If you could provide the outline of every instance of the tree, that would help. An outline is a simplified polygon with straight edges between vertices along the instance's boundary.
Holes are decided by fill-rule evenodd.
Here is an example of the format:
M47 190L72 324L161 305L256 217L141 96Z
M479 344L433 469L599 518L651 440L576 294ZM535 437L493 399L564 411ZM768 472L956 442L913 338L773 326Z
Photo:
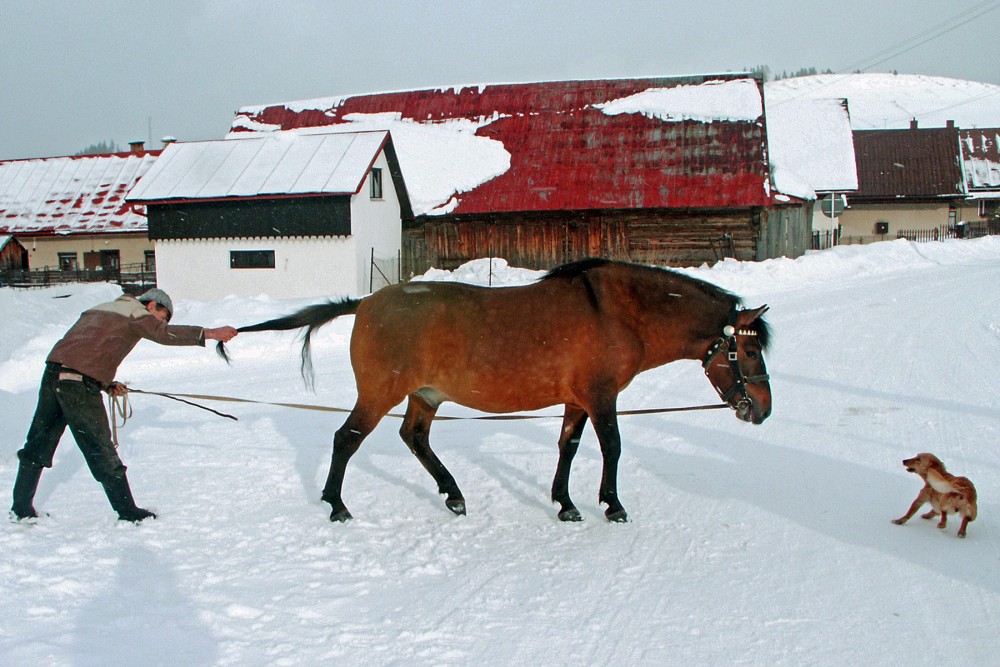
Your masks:
M103 154L119 152L120 150L112 139L107 142L102 141L96 144L92 144L74 154L75 156Z

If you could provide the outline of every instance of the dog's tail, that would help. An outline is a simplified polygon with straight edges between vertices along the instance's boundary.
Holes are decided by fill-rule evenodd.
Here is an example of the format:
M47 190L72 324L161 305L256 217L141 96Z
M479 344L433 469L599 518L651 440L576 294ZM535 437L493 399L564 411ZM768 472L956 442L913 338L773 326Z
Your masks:
M307 385L312 386L314 378L311 361L311 337L314 332L327 323L341 316L356 313L363 298L347 298L337 301L331 301L306 307L292 314L263 322L238 328L238 332L278 331L305 328L301 353L302 363L301 372ZM230 360L224 344L220 341L217 345L217 352L228 364Z

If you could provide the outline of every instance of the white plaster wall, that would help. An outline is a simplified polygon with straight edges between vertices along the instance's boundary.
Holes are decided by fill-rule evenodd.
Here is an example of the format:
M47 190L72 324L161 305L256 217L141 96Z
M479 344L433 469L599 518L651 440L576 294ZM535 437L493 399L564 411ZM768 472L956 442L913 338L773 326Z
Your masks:
M156 241L157 283L175 299L212 300L230 295L245 296L265 295L274 298L357 296L365 293L357 279L358 273L356 243L354 237L305 237L301 238L253 238ZM273 250L275 254L275 269L230 269L230 250Z
M370 172L358 194L352 198L351 206L352 232L357 244L357 282L363 292L369 292L371 252L373 248L376 259L397 258L401 247L401 234L400 205L385 156L381 151L373 167L382 169L383 198L379 200L372 200L370 194Z

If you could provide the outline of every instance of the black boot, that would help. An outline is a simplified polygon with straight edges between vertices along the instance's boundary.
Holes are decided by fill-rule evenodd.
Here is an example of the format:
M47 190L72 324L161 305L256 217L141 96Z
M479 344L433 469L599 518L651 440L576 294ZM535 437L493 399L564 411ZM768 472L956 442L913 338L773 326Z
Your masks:
M11 510L18 520L29 518L37 518L38 514L33 505L33 500L41 474L43 468L30 465L22 461L20 463L13 490L13 503Z
M157 518L154 513L136 506L126 475L124 473L121 477L113 478L103 484L105 492L112 507L119 514L119 520L129 521L137 523L147 518Z

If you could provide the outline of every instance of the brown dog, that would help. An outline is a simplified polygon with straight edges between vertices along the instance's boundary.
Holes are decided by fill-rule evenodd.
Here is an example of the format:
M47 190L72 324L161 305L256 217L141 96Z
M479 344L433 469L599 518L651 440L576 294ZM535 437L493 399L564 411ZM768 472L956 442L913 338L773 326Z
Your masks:
M917 474L924 480L925 484L905 515L892 521L894 524L901 525L911 518L923 504L929 502L933 509L921 516L929 520L940 513L941 517L937 527L942 529L946 527L948 513L956 513L962 516L962 522L957 534L961 538L965 537L968 523L976 519L977 513L977 495L974 485L967 478L950 475L943 464L935 455L928 453L922 453L912 458L903 460L903 464L907 471Z

